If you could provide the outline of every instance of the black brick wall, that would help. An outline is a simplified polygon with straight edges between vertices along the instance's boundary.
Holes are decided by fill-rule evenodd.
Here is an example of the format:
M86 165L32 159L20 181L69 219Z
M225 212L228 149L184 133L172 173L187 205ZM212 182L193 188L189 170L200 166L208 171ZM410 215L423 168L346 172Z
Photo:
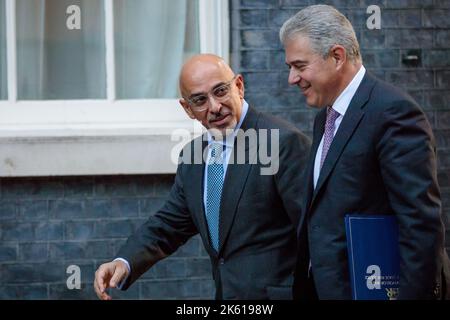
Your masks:
M173 181L173 175L143 176L61 177L47 178L5 178L0 180L0 299L96 299L92 286L95 270L100 264L113 258L120 247L129 235L162 205ZM197 235L169 258L157 264L126 292L112 290L113 298L138 299L168 299L183 298L196 299L213 297L213 285L210 274L210 261ZM82 290L69 290L65 282L69 276L66 272L68 265L78 265L81 270Z
M102 263L111 259L130 233L161 206L173 181L173 175L23 178L0 179L0 299L96 299L92 286L95 269ZM438 145L439 179L442 192L443 208L447 218L450 214L450 3L446 0L335 0L325 2L334 5L346 14L353 23L360 41L365 66L379 77L403 88L413 95L425 110L432 124ZM312 0L231 0L232 65L237 72L242 72L246 81L246 99L258 108L289 119L310 136L315 111L306 106L303 98L296 88L290 88L287 83L287 69L284 63L284 54L278 40L278 30L285 19L306 5L320 3ZM201 299L213 297L214 286L211 280L209 260L199 238L195 237L168 259L157 264L126 292L112 291L113 298L132 299ZM380 5L382 18L381 30L367 30L366 25L366 7L372 4ZM81 268L82 290L68 290L66 284L66 268L74 263ZM421 66L414 68L403 65L402 56L412 49L420 50ZM447 246L450 250L450 228L447 232Z

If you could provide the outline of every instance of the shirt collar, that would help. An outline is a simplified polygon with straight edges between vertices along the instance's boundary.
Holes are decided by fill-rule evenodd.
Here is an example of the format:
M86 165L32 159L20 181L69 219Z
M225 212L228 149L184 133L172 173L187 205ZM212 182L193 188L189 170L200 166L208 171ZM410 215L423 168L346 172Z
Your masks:
M232 148L234 145L234 139L244 120L248 111L249 106L247 102L243 99L242 110L240 120L238 124L236 126L233 131L230 135L226 137L225 141L223 140L219 141L215 141L209 131L207 131L208 141L208 145L209 145L213 142L222 144Z
M366 70L363 65L361 67L352 80L344 90L338 97L332 107L336 111L341 115L345 115L351 101L364 77Z

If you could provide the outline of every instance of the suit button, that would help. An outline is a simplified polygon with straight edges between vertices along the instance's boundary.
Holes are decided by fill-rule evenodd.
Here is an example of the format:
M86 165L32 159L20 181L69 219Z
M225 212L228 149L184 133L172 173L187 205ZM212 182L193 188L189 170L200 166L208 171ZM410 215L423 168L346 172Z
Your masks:
M224 265L225 262L223 258L220 258L219 260L219 264L222 265Z

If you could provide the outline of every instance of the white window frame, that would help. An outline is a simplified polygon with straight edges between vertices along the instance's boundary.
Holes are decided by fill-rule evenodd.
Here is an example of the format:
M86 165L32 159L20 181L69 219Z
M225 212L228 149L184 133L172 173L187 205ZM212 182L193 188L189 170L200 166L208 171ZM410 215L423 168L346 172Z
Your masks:
M107 89L107 97L103 100L51 100L33 101L17 100L16 21L15 12L16 0L6 0L6 23L8 100L0 101L0 177L28 176L134 174L174 173L177 165L172 161L173 147L180 149L180 143L170 138L175 129L187 129L193 136L198 129L198 125L187 117L176 99L158 99L116 100L115 93L113 0L105 0L105 26ZM199 0L200 49L201 53L215 53L229 60L229 17L228 0Z

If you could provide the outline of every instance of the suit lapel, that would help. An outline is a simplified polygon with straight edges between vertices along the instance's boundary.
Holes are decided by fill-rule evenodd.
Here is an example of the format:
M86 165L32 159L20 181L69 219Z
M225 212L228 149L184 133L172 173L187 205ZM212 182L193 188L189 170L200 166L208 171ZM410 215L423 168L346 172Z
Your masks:
M230 158L230 163L228 164L221 198L221 202L219 228L219 252L221 251L226 240L232 224L234 220L238 203L248 177L252 161L256 157L258 146L253 146L245 145L245 151L246 155L245 159L248 159L245 164L241 164L237 163L237 156L234 151L238 150L237 142L245 143L245 139L239 138L242 132L243 131L239 131L234 141L234 146ZM258 115L256 111L249 107L245 118L240 128L244 131L250 128L257 129L256 126Z
M318 194L335 166L337 161L361 120L364 115L362 108L369 99L370 93L374 84L374 80L367 72L360 85L351 101L346 113L334 138L322 167L316 187L314 190L310 205L312 206ZM316 140L320 141L324 129L322 128L322 133Z
M210 252L214 252L213 246L212 247L207 224L203 199L204 193L204 184L205 158L203 157L203 153L206 149L208 144L207 140L206 133L198 139L202 139L201 144L201 150L195 150L195 146L193 147L191 160L195 158L195 161L193 165L188 166L191 170L189 183L193 193L192 200L194 208L194 212L197 216L199 223L199 231L203 238L207 240ZM201 159L198 158L201 156Z
M324 127L326 119L326 109L322 109L316 116L313 131L313 142L311 148L308 164L306 170L307 174L306 181L307 184L306 189L305 201L303 202L306 210L309 208L312 198L314 190L314 168L315 156L321 140L321 138L324 132ZM301 226L306 215L302 215L299 225L298 232L301 228Z

